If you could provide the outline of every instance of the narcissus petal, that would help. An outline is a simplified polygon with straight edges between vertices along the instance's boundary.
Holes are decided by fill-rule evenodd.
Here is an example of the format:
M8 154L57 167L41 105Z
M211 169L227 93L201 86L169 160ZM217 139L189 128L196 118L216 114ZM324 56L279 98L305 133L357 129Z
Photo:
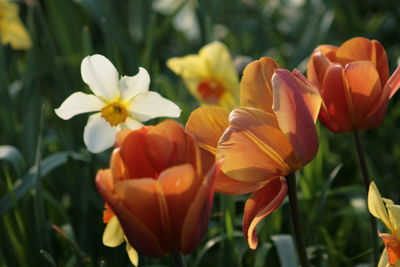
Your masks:
M393 228L390 221L389 216L387 212L383 202L381 196L375 183L371 182L368 193L368 208L371 214L382 221L389 229Z
M101 117L100 113L97 113L90 116L87 124L84 129L84 142L90 152L94 153L98 153L103 151L111 147L115 142L115 136L117 131L118 131L117 127L111 126L105 119Z
M277 63L273 60L269 58L262 58L259 60L254 61L247 65L243 73L240 85L240 101L242 106L247 107L251 107L256 108L262 110L266 112L272 112L272 103L273 99L272 94L272 88L271 79L274 72L274 69L278 68Z
M82 93L83 92L76 92L71 95L63 102L59 108L55 109L55 113L62 119L67 120L78 114L95 111L100 111L103 106L105 105L104 102L94 95Z
M107 224L103 234L103 244L109 247L115 247L120 245L124 240L124 234L121 226L116 216L113 216L109 221Z
M176 104L169 100L163 97L159 94L155 92L142 92L131 99L127 107L130 113L135 117L142 121L147 121L154 118L159 117L179 117L181 112L180 108Z
M120 81L119 81L121 93L121 97L123 101L127 102L131 100L131 98L141 93L148 91L150 82L150 77L146 69L139 67L139 72L134 76L125 76L121 77Z
M272 79L274 99L273 105L273 109L276 115L280 128L288 137L293 148L295 154L297 158L303 165L309 162L315 155L318 149L318 138L314 122L314 116L316 118L320 108L321 100L319 95L310 84L306 84L305 80L300 80L286 70L280 69L276 69Z
M243 231L246 238L249 244L250 248L256 249L258 242L257 234L256 229L257 224L265 217L271 213L279 207L283 201L286 195L287 191L287 187L285 179L282 177L277 177L279 178L270 179L264 187L253 193L250 197L246 202L245 206L243 222Z
M389 262L386 248L385 248L382 253L379 261L377 267L390 267L390 266Z
M396 237L391 234L379 234L379 235L384 243L385 245L389 263L393 266L400 260L400 244Z
M129 258L131 262L134 266L138 266L139 257L137 252L129 243L128 241L126 244L126 250Z
M94 55L92 56L88 56L82 61L81 66L81 73L83 81L87 84L96 96L104 97L107 100L111 101L116 99L120 95L118 86L119 82L119 75L113 64L105 57L101 55Z
M230 177L243 182L259 182L263 181L268 177L276 177L285 175L289 173L292 167L300 167L300 164L293 153L292 147L287 138L279 128L275 115L257 109L247 108L238 108L231 112L230 119L230 125L225 132L218 145L217 154L217 159L224 159L224 163L221 170Z
M205 106L197 109L192 112L187 122L186 126L186 130L194 135L200 147L210 152L211 153L215 154L216 150L217 144L222 135L224 131L229 125L228 117L229 113L225 109L218 107Z

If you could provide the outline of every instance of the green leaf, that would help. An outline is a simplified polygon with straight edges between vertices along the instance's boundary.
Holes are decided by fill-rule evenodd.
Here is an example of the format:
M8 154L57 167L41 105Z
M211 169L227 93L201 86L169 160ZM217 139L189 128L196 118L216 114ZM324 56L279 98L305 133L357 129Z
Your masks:
M7 195L3 196L0 200L0 215L2 215L12 208L29 190L35 186L36 167L34 165L23 178L18 180L15 184L13 189ZM41 163L41 176L43 177L49 174L53 170L59 166L67 162L70 158L75 160L87 162L89 161L88 157L79 153L67 151L53 154L44 159Z
M10 162L14 167L16 171L19 176L22 174L24 167L24 160L22 155L18 149L12 146L7 145L3 145L1 146L0 147L0 160L4 160Z
M287 234L279 234L281 235L277 235L271 236L271 238L274 243L277 250L279 259L282 267L297 267L298 265L297 255L295 249L295 245L292 236Z

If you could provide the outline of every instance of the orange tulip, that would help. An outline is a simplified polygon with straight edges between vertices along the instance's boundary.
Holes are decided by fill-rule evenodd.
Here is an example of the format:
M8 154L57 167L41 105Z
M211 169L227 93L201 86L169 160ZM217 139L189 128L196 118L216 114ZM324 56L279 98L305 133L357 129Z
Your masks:
M317 90L296 70L292 73L283 69L279 69L277 65L272 59L263 58L249 64L244 71L240 86L241 100L242 107L233 110L228 117L228 113L223 109L216 107L203 107L196 110L190 115L186 128L195 135L205 155L211 158L224 159L221 169L216 182L216 191L225 194L242 194L252 192L250 198L246 201L243 222L243 231L251 248L256 249L258 241L255 229L257 224L266 216L278 208L286 196L287 188L284 176L300 168L312 160L318 149L318 138L315 126L321 100Z
M339 47L327 45L320 45L314 51L309 61L307 73L308 79L318 87L323 101L319 118L322 124L331 130L338 133L349 132L358 129L372 129L377 127L381 123L387 108L389 100L399 88L400 84L400 70L399 66L389 79L389 73L387 57L384 49L378 41L374 40L371 41L361 37L356 37L345 42Z
M185 132L181 125L171 120L167 120L155 126L147 126L135 131L126 131L119 134L118 147L113 151L109 169L101 170L97 173L96 182L98 190L117 218L130 245L144 255L155 257L163 257L172 252L180 252L186 254L194 250L205 234L210 216L214 192L214 180L219 167L215 165L209 170L202 168L200 150L191 136Z

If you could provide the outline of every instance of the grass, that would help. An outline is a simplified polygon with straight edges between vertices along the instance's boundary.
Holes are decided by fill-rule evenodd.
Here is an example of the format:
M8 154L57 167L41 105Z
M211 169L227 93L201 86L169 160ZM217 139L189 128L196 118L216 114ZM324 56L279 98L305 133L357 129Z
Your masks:
M14 51L8 46L0 46L0 231L0 266L129 266L129 261L123 247L109 248L102 245L101 238L104 228L102 221L103 202L93 185L97 169L107 168L109 151L96 155L89 154L84 146L82 135L87 116L83 115L67 121L60 120L53 111L67 96L76 91L88 91L80 76L80 63L85 56L97 53L107 56L115 65L121 74L135 75L139 65L147 68L152 78L151 88L177 103L183 111L180 122L184 123L192 110L197 106L196 101L188 94L181 81L166 68L165 62L168 58L197 52L201 46L217 38L226 43L233 56L244 55L256 59L262 56L270 56L277 60L282 67L304 71L308 56L318 44L327 43L337 45L354 36L362 36L380 41L386 49L392 71L400 54L400 41L397 29L400 22L400 13L395 0L377 1L325 1L321 0L299 1L236 0L198 1L195 12L200 31L197 40L192 40L173 27L174 13L169 15L157 13L152 7L152 0L81 0L77 1L57 0L39 0L31 4L19 3L20 15L31 35L34 45L29 51ZM299 173L300 202L308 251L314 266L354 266L370 261L368 214L363 200L363 189L351 135L335 135L320 127L320 149L315 160ZM245 196L231 197L217 194L209 230L203 242L195 252L184 258L190 266L292 266L284 263L284 258L296 259L294 252L282 253L282 248L291 244L282 234L291 234L287 203L266 219L260 230L260 246L254 251L249 249L241 233L241 220ZM378 129L362 133L372 178L376 181L383 195L399 203L400 143L399 119L400 115L399 97L395 96L391 102L385 120ZM155 259L140 257L140 266L165 266L172 263L168 259Z

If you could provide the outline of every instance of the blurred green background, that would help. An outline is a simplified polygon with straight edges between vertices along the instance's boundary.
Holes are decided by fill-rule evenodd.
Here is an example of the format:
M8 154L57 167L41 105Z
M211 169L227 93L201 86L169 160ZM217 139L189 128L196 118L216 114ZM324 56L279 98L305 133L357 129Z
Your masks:
M89 91L80 76L80 63L85 56L97 53L105 55L114 63L121 75L135 75L140 65L150 72L152 80L150 88L177 103L183 111L180 120L183 124L197 103L187 92L179 78L166 68L165 62L170 57L196 53L204 45L213 40L222 40L239 63L245 57L256 59L262 56L273 57L284 68L299 68L304 73L308 56L317 45L324 43L339 45L351 37L360 36L379 40L386 49L392 72L400 55L400 6L397 0L332 1L316 0L208 0L201 1L96 0L19 0L20 16L31 35L33 46L29 51L16 51L7 46L0 47L0 266L130 266L124 247L106 248L101 241L104 226L102 219L103 202L94 186L94 178L97 170L108 166L109 151L94 155L89 153L84 146L82 135L87 116L81 115L67 121L60 120L53 111L74 91ZM320 127L320 150L314 161L298 174L300 201L309 256L314 266L354 266L369 262L371 256L368 215L363 198L364 194L351 135L335 135ZM260 243L257 251L249 250L241 232L241 221L245 196L231 197L217 194L208 234L194 254L184 257L189 266L280 266L291 267L295 261L287 202L278 211L267 217L260 231ZM399 203L400 174L400 102L397 94L391 101L386 117L379 128L362 134L371 174L383 195ZM170 259L152 259L140 256L140 266L166 266L171 264ZM387 231L380 225L381 232Z

